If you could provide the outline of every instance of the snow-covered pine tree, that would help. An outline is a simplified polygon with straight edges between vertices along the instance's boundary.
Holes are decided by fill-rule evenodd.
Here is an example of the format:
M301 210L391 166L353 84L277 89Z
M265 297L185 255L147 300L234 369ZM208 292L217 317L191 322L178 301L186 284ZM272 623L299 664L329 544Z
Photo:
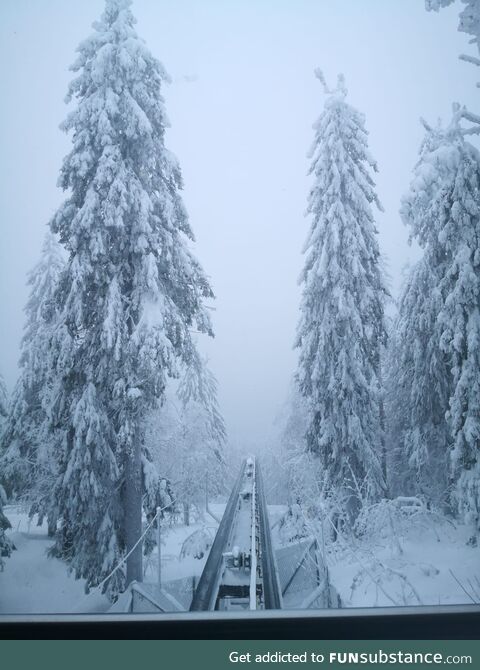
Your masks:
M295 377L290 382L286 400L277 417L278 433L275 437L275 441L280 443L282 448L286 454L296 452L300 453L305 451L305 426L309 416L308 403L300 391L297 380Z
M381 463L382 436L381 423L380 353L386 341L384 305L387 294L382 272L372 204L381 209L370 171L378 169L368 150L364 116L347 103L344 79L340 75L336 91L327 91L321 72L316 71L328 94L323 113L314 126L315 138L310 154L312 161L310 173L314 175L314 184L310 192L307 211L312 218L311 228L304 249L306 261L300 280L303 285L303 296L296 345L300 350L298 380L302 394L307 397L310 410L307 434L307 448L319 457L324 473L326 489L342 495L351 525L358 513L362 497L375 500L383 493L385 485Z
M183 507L185 525L189 525L192 506L201 509L205 500L206 486L210 497L224 492L223 485L226 477L225 454L226 428L218 406L217 393L217 381L206 363L196 352L192 357L191 363L185 369L175 393L170 393L170 397L163 407L151 417L147 442L148 448L157 463L162 476L167 478L171 485L178 505Z
M429 325L437 351L436 358L430 361L430 369L440 366L440 375L446 359L449 377L441 383L449 390L449 407L445 417L453 446L451 454L451 476L455 486L453 500L462 517L472 525L477 533L480 529L480 245L480 153L465 139L468 134L480 131L478 127L464 129L461 124L463 119L470 119L471 115L455 104L453 119L447 130L436 130L436 139L429 151L424 152L409 193L402 204L402 215L407 224L411 226L412 234L425 250L424 259L430 275L434 277L435 288L431 293L433 314ZM419 403L423 392L421 388L416 398Z
M400 297L397 315L393 323L387 356L386 394L389 458L392 492L398 495L412 494L421 495L438 506L448 501L447 447L449 440L449 432L445 418L450 390L450 373L445 354L439 349L439 335L436 323L441 301L438 291L438 282L442 272L443 252L439 245L431 244L425 250L423 258L414 266L407 277ZM402 199L401 216L407 225L429 216L429 209L436 192L438 177L427 169L429 157L442 143L442 132L425 125L427 132L421 146L419 159L414 169L414 176L409 193ZM424 225L425 235L429 233L429 227Z
M214 459L219 465L225 463L224 449L227 435L224 419L220 412L218 401L218 383L208 365L208 361L202 359L199 354L195 352L181 380L177 391L177 395L181 402L184 410L187 414L187 421L191 414L193 419L198 416L197 421L193 420L189 422L203 425L202 433L210 447Z
M459 122L462 117L480 126L480 117L457 107L450 129L450 143L443 157L443 163L446 168L450 156L453 169L450 187L452 200L441 212L446 229L453 231L457 228L462 228L457 248L452 244L453 238L448 241L447 262L451 264L447 271L449 279L442 280L442 291L450 290L452 295L461 296L462 304L455 307L449 298L440 318L442 330L441 346L447 354L452 356L452 372L454 379L454 387L449 418L454 440L452 463L457 483L455 499L459 509L467 520L471 522L478 533L480 525L480 482L478 412L475 408L477 387L466 389L469 377L478 373L475 349L476 327L474 312L475 296L470 292L477 290L474 285L478 279L478 229L475 207L478 203L478 191L475 185L476 158L474 149L465 139L465 131L461 131ZM475 44L480 55L480 0L461 0L465 6L460 13L458 29L471 37L470 42ZM442 7L451 4L451 0L426 0L426 9L438 11ZM463 272L455 265L461 256L460 245L466 258L470 255ZM480 67L479 56L461 55L459 58ZM469 268L474 270L467 277ZM478 128L466 132L478 132ZM446 221L450 216L451 222L447 225ZM478 311L478 292L476 296ZM454 185L455 177L459 181ZM458 351L463 345L463 352ZM451 287L454 281L456 288Z
M445 354L439 349L439 335L436 323L439 306L439 296L436 287L436 272L425 257L412 268L405 283L399 303L398 312L393 322L389 339L385 378L389 485L391 495L419 495L438 506L448 502L448 457L449 431L445 416L447 411L450 388L450 373Z
M25 308L26 320L21 347L20 366L20 377L15 387L2 442L6 450L1 462L8 488L15 497L24 496L31 504L31 514L38 512L40 524L45 513L50 517L50 527L52 532L55 524L53 510L48 511L55 474L55 456L52 449L52 436L46 432L47 416L53 380L49 354L50 343L56 324L55 295L60 275L65 263L61 248L53 234L48 230L44 241L40 260L29 275L30 295Z
M197 489L196 500L201 496L198 486L205 493L205 486L209 496L216 496L222 491L226 476L225 467L225 455L226 427L218 406L217 393L217 380L208 366L207 361L203 361L200 356L196 355L186 370L176 393L181 403L181 421L184 447L194 456L195 464L190 457L184 461L184 474L186 481L190 480L192 490ZM189 517L189 501L185 501L184 507L187 521Z
M62 520L54 550L90 585L96 585L138 541L142 527L142 450L146 417L163 397L167 376L177 375L177 362L189 363L194 351L190 329L211 334L210 320L202 302L213 295L204 271L187 246L193 235L179 192L182 187L181 171L174 156L165 148L164 138L167 121L161 89L169 77L136 33L129 0L106 0L106 8L91 37L80 44L78 58L72 68L76 73L66 100L77 102L62 128L73 133L73 149L63 162L59 186L71 193L50 224L70 255L56 295L61 318L51 353L59 380L51 422L67 431L59 462L61 472L53 495ZM140 544L127 559L127 582L142 579ZM125 586L118 570L106 586L113 594Z
M305 432L309 416L308 403L301 393L295 376L293 376L289 384L286 398L279 410L275 422L275 427L268 445L268 451L262 455L262 468L267 467L272 474L274 486L269 495L270 499L276 498L279 503L288 503L289 508L300 500L303 504L306 494L305 477L313 473L308 472L310 464L307 459L307 454Z
M438 224L448 261L448 265L439 287L443 300L443 308L439 315L441 333L440 346L449 357L452 365L453 391L450 401L450 419L453 444L452 460L453 474L456 485L454 497L457 506L465 521L472 525L476 533L480 535L480 155L477 149L467 142L463 133L454 121L448 162L453 169L452 177L442 190Z

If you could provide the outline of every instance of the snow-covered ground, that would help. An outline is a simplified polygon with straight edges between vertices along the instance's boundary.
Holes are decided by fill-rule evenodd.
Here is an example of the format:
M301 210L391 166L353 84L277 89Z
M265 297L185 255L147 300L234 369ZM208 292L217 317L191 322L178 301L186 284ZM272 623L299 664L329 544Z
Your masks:
M480 548L467 545L469 534L464 526L439 521L430 527L415 528L400 537L380 538L376 540L371 537L348 544L344 543L328 552L328 560L332 582L339 593L344 607L362 607L404 605L447 605L480 602Z
M48 537L46 526L38 527L34 522L30 523L27 514L18 508L8 506L5 510L13 529L8 532L16 547L10 558L5 560L4 572L0 572L0 613L58 613L75 612L78 605L85 597L84 580L75 580L74 576L69 574L65 565L61 560L47 557L47 552L53 541ZM109 606L108 600L98 592L90 596L89 611L94 612L106 611Z
M339 542L327 549L327 558L332 582L339 593L344 607L361 607L423 604L428 605L470 603L480 589L480 547L467 546L468 534L464 526L455 526L440 519L436 522L416 527L395 537L385 534L380 537L345 543ZM96 590L85 596L83 580L75 580L61 561L47 557L47 552L52 542L47 536L46 528L30 523L25 511L11 506L6 511L13 527L9 533L17 548L5 563L5 569L0 574L0 613L44 613L101 612L111 607L109 601ZM167 581L183 577L201 574L206 558L199 560L189 556L180 560L180 554L184 541L196 531L204 528L214 536L216 523L207 515L204 520L189 526L178 526L164 529L162 548L162 580ZM145 560L145 581L157 581L157 558L154 552L151 558ZM270 518L273 526L285 509L281 506L270 506ZM224 505L210 505L217 518L223 514ZM274 530L274 540L279 538Z

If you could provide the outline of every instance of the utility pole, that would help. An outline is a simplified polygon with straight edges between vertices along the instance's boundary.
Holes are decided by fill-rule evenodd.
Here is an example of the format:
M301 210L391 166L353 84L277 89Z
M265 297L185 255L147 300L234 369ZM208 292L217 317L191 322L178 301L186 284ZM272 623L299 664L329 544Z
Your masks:
M159 590L161 590L162 581L161 574L161 508L157 506L157 542L158 564L158 582Z

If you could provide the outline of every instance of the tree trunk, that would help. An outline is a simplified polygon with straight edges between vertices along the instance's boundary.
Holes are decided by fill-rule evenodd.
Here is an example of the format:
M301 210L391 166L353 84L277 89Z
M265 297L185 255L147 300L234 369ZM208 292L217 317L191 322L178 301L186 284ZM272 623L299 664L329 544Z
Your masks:
M132 547L137 543L142 533L142 488L141 465L141 449L140 440L136 440L134 444L127 455L125 473L126 484L125 499L125 525L127 554L131 551ZM141 582L143 578L142 559L143 547L141 541L127 559L127 574L126 579L127 585L134 581Z
M346 502L346 508L348 520L349 529L353 530L356 521L359 515L362 508L362 500L355 494L351 493Z
M184 514L184 525L189 526L190 524L190 505L189 503L185 503L183 504Z
M55 519L48 518L48 537L51 538L55 537L57 529L57 520Z
M385 433L385 413L384 402L383 397L380 402L380 417L381 439L381 458L382 472L384 480L384 496L388 499L390 496L388 479L387 458L386 440Z

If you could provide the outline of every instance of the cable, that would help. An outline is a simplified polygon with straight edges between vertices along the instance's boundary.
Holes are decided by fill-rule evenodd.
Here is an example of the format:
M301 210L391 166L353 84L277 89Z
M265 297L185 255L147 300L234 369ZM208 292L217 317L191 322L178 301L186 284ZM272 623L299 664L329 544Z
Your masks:
M102 588L105 584L125 562L128 558L143 540L157 518L160 513L169 507L170 507L176 503L176 500L169 503L161 509L157 509L157 511L151 521L146 528L143 533L135 544L130 550L127 555L122 558L122 559L110 573L100 583L89 592L91 593Z

